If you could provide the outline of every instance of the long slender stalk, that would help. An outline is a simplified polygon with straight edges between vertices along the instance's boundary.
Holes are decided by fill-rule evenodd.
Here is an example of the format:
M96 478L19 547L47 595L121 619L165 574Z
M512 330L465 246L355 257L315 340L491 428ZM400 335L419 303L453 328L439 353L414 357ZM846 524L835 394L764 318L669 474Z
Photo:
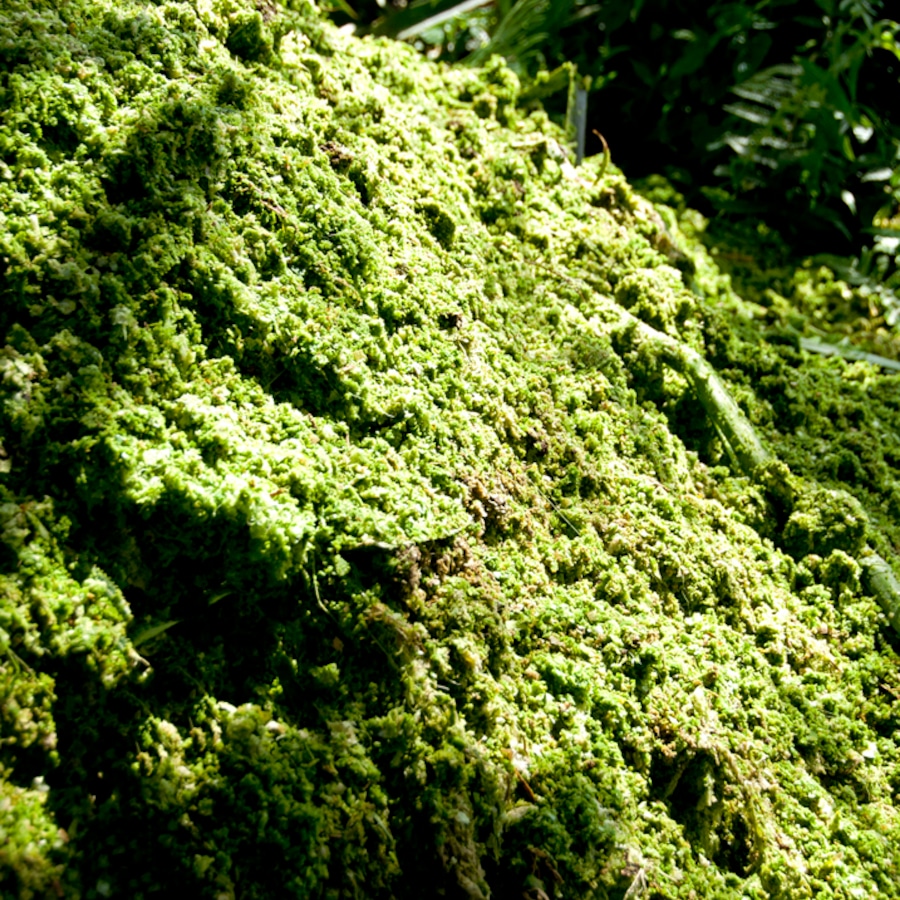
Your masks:
M698 353L688 346L664 333L660 332L623 310L635 335L640 340L650 344L659 352L662 359L687 379L710 420L725 443L742 473L752 476L755 470L773 458L764 448L752 425L744 415L713 367Z
M877 553L872 551L865 554L858 560L863 570L864 583L867 588L875 597L895 632L900 634L900 582L890 564Z
M736 466L742 474L753 478L760 468L776 458L765 449L753 426L743 413L714 369L698 352L674 338L649 326L609 299L603 310L613 319L612 330L627 331L634 342L651 346L666 363L686 378L710 420L725 443ZM867 546L858 561L862 569L864 587L873 595L896 633L900 635L900 582L891 564L871 548ZM581 312L570 306L569 315L596 331L603 329L598 320L586 321ZM576 280L561 276L571 283Z

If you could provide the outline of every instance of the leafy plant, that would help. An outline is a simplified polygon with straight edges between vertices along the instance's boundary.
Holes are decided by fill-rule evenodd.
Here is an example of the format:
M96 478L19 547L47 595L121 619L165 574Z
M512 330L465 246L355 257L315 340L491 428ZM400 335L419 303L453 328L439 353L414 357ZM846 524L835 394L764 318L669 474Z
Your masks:
M711 152L728 147L734 154L715 171L729 179L736 194L751 198L762 196L761 212L778 197L786 199L803 227L832 226L849 239L855 227L868 225L887 212L885 192L895 204L899 196L891 183L900 147L900 136L890 123L890 109L878 108L876 97L860 98L862 65L878 49L900 58L897 23L872 18L871 3L843 3L840 18L821 17L826 30L822 44L811 42L806 54L796 54L790 64L779 64L762 69L731 89L737 101L722 105L728 115L720 138L709 145Z

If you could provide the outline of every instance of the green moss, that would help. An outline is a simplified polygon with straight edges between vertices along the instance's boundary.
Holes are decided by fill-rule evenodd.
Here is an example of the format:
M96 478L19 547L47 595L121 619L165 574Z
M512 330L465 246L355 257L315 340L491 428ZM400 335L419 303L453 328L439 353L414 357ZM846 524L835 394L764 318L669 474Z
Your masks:
M419 210L426 220L428 229L442 247L447 250L452 247L456 226L452 218L438 204L432 202L419 205Z
M803 494L795 506L785 526L784 535L785 547L798 558L810 553L825 557L834 550L839 549L854 556L859 555L867 539L867 521L859 502L845 492L819 490Z
M518 110L519 81L498 58L482 69L448 71L422 62L410 48L336 33L310 6L215 2L7 4L0 16L0 681L0 891L11 895L329 897L500 896L599 897L651 891L661 897L896 895L900 865L897 655L883 619L859 585L862 543L887 553L895 540L891 380L862 366L802 357L798 341L764 342L765 326L846 314L842 287L817 268L772 276L770 306L743 301L711 256L682 237L703 227L695 213L659 213L595 160L574 170L547 115ZM612 301L708 358L783 464L740 478L684 378L609 322Z
M259 11L239 10L231 19L225 44L228 50L243 60L250 62L266 61L272 54L271 38L265 27L263 17Z
M8 772L4 772L0 783L0 870L0 885L9 895L29 900L50 895L61 890L64 882L65 837L47 810L48 789L40 776L35 779L32 787L28 789L17 787L10 781Z

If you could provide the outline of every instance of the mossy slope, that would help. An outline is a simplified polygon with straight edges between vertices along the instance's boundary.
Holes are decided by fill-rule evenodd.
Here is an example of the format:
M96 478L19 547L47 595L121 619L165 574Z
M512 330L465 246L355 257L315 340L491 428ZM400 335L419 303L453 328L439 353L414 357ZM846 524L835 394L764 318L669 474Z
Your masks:
M80 2L6 2L0 15L0 684L0 888L6 896L389 897L847 897L900 895L900 680L895 640L875 602L861 591L855 553L866 539L891 552L893 506L887 431L900 427L888 380L869 368L803 358L794 344L765 345L752 313L699 249L692 262L671 246L657 211L615 174L571 169L545 116L516 109L517 79L498 61L477 72L438 70L406 48L339 35L307 4ZM792 506L720 465L728 459L680 377L623 334L601 327L610 298L717 363L749 416L810 487ZM860 502L820 517L813 499L846 479L853 462L807 463L807 444L783 435L783 409L801 410L807 385L843 385L860 441L876 455L849 484Z

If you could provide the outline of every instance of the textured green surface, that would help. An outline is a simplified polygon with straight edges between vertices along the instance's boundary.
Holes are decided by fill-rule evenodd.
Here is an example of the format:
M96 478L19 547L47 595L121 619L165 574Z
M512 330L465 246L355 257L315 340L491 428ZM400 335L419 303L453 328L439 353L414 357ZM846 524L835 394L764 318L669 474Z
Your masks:
M613 170L571 169L544 114L516 109L517 79L497 60L481 71L443 71L406 48L341 36L300 2L293 11L238 2L7 2L0 13L0 768L0 892L9 897L624 897L888 897L900 894L900 690L895 639L876 603L860 589L858 556L867 540L888 559L894 554L900 419L896 380L863 363L804 355L788 331L827 321L846 286L802 270L768 286L781 299L739 298L695 238L703 222L641 200ZM684 380L632 334L602 328L613 301L708 359L766 443L795 473L773 465L756 484L731 472L726 449Z

